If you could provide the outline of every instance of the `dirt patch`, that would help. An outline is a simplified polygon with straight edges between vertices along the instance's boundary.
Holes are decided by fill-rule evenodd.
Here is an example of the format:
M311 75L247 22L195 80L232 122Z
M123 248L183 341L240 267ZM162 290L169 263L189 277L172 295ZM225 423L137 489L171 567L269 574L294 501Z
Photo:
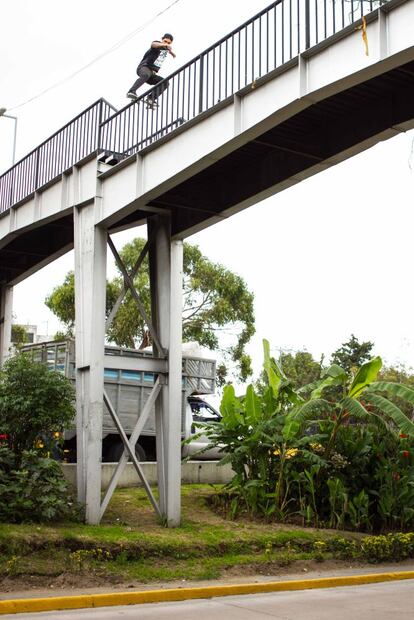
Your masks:
M241 583L258 583L268 581L276 581L298 579L314 579L335 576L414 570L413 560L409 560L389 565L373 564L335 560L327 560L323 562L297 560L288 566L281 566L272 562L258 569L257 565L245 565L224 569L220 578L212 580L194 580L185 579L163 582L157 581L146 583L131 579L121 579L107 575L91 574L62 574L53 578L35 575L20 576L3 578L0 582L0 599L40 597L117 592L133 589L139 591L146 590L191 587L200 587L218 585L227 585Z
M62 590L89 590L103 587L108 591L132 588L145 589L161 587L176 587L178 583L182 587L183 583L193 586L200 583L211 584L217 580L197 580L193 581L188 579L174 580L162 582L157 581L149 583L136 580L126 579L124 577L105 574L98 571L84 572L78 574L65 572L58 575L20 575L4 577L0 580L0 593L6 593L22 591L52 590L57 593ZM301 575L314 571L325 572L335 569L349 567L349 562L331 561L320 563L312 561L296 561L288 566L281 566L276 562L270 562L264 566L259 567L255 564L249 564L227 568L223 568L220 582L233 582L248 576L272 576L277 577L296 574Z

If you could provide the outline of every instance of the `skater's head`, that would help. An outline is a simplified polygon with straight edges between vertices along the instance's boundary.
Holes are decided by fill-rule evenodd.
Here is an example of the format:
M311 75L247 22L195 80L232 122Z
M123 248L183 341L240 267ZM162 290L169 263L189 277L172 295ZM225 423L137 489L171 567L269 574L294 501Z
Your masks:
M163 35L162 42L167 43L165 44L169 45L171 44L173 40L173 36L171 34L167 33Z

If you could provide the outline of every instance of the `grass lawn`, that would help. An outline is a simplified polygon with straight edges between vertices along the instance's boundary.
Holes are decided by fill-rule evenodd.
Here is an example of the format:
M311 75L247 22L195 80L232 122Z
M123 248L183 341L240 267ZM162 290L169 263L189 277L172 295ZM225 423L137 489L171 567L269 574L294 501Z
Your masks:
M206 485L188 485L182 487L182 523L180 528L167 529L160 524L143 490L139 488L117 489L100 526L94 526L72 523L50 525L24 524L20 525L0 524L0 582L5 590L26 587L62 587L66 585L82 587L111 583L126 583L130 581L145 583L178 580L204 580L239 574L270 573L293 566L298 562L329 561L332 555L315 550L314 542L326 541L339 534L332 531L273 524L241 518L236 521L227 520L211 509L208 500L214 489ZM358 539L358 534L347 534L348 538Z

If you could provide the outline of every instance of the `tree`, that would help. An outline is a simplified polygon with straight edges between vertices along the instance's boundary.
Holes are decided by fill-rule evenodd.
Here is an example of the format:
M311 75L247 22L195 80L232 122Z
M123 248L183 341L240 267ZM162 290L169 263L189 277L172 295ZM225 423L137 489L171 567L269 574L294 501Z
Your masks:
M12 324L11 337L12 343L19 347L27 343L28 341L28 334L25 326L17 324Z
M243 381L251 374L251 358L246 354L245 347L255 332L254 320L253 295L248 289L243 279L220 264L212 262L202 254L198 247L184 242L183 341L196 341L201 345L216 350L220 350L227 364L234 365L232 369ZM131 295L128 291L107 334L108 340L118 345L132 348L141 347L151 344L151 337ZM55 288L44 302L67 328L69 335L73 332L75 320L74 293L74 277L71 271L65 278L63 284ZM147 257L134 280L134 284L146 311L150 316L150 295L148 263ZM145 239L136 238L121 249L120 255L128 271L132 270L140 253L145 245ZM108 315L123 285L123 278L121 274L107 284L106 311ZM220 372L221 382L225 381L226 372Z
M361 343L358 340L352 333L350 339L350 340L342 344L342 346L333 353L331 359L331 364L335 364L341 366L347 374L353 369L360 367L364 362L368 361L372 358L371 351L374 345L375 344L369 341Z
M407 385L413 389L414 389L414 375L412 369L408 369L402 365L389 366L384 366L379 375L380 381L390 381Z
M279 362L284 372L289 378L294 388L298 389L319 379L321 375L322 365L322 359L319 363L314 359L311 353L304 351L297 351L294 356L290 353L282 353L280 357Z
M75 319L75 293L74 272L70 271L66 275L62 284L54 288L51 294L45 300L45 304L59 319L66 329L66 335L58 331L58 336L67 336L72 337L74 333ZM112 283L107 283L106 298L106 313L108 314L117 297L117 291L119 291L119 285L114 286Z
M414 389L414 375L402 365L398 365L394 366L384 366L379 375L379 380L386 382L390 382L402 384ZM413 405L398 398L393 398L393 400L408 417L413 418Z
M281 353L278 364L289 379L292 387L296 390L306 385L311 384L320 379L322 369L323 357L319 363L313 358L312 354L306 351L297 351L294 355L290 353ZM267 374L264 369L260 375L259 379L255 385L256 390L262 395L267 387ZM273 357L273 363L276 363Z
M75 417L74 400L74 390L70 380L60 373L48 370L47 365L38 362L34 362L28 354L21 353L6 361L0 372L0 432L8 435L9 446L18 459L25 450L31 450L35 448L39 441L44 441L54 433L63 431Z

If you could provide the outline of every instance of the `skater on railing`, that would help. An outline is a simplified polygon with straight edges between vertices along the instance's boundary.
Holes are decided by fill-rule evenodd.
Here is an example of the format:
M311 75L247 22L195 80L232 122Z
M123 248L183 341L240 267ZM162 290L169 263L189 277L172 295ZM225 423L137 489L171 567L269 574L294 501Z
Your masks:
M138 99L136 92L145 82L154 86L164 79L157 74L168 53L175 59L176 56L172 49L171 45L174 37L169 33L165 33L161 41L157 40L152 42L151 46L144 55L137 68L138 79L134 83L129 90L126 96L134 101ZM164 81L161 85L150 94L146 99L147 107L152 109L157 106L157 99L168 86L168 82Z

